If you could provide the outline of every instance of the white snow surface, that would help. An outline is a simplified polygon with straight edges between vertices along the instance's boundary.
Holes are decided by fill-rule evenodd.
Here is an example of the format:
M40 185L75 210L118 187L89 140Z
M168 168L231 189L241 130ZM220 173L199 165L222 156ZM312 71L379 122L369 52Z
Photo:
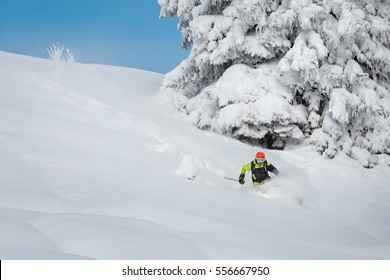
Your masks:
M325 159L307 148L298 148L286 151L264 150L269 161L279 169L280 174L257 190L253 189L248 173L244 187L233 181L225 180L224 176L238 178L241 166L251 161L260 147L250 146L233 139L195 128L187 116L174 110L168 95L157 95L163 75L139 70L107 66L59 62L22 56L0 52L0 259L390 259L390 169L386 164L365 170L359 163L340 154L333 160Z

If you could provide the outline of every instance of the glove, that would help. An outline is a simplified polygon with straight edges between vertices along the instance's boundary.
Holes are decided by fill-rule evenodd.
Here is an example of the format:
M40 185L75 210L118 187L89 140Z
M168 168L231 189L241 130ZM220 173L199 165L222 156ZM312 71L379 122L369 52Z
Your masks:
M280 172L276 169L272 172L276 175L280 174L278 173Z
M245 179L245 174L240 174L239 178L239 182L240 184L244 184L245 182L244 177Z

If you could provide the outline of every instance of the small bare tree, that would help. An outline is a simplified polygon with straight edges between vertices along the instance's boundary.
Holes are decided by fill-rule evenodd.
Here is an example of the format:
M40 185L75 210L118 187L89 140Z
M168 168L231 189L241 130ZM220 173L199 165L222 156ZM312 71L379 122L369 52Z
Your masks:
M64 45L59 46L58 41L54 46L54 44L48 48L47 49L48 54L50 59L56 61L63 61L73 63L71 62L76 62L74 55L71 53L69 48L65 48Z
M69 48L66 48L66 52L65 59L66 61L72 63L76 62L74 55L70 52Z

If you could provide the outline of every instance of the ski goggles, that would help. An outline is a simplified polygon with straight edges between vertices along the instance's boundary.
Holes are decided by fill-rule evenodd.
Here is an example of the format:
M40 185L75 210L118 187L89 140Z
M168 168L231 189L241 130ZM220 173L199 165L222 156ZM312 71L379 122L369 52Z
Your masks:
M258 163L262 163L266 160L263 158L256 158L256 162Z

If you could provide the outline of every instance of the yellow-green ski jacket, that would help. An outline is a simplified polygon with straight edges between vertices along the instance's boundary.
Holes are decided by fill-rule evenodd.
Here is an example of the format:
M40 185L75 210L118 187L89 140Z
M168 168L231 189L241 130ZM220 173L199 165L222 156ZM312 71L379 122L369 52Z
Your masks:
M253 185L257 185L261 183L270 178L268 171L277 173L278 171L277 170L272 164L265 160L263 163L258 164L255 158L253 161L243 166L242 167L240 174L244 174L248 171L251 171L252 175L251 177L252 179Z

